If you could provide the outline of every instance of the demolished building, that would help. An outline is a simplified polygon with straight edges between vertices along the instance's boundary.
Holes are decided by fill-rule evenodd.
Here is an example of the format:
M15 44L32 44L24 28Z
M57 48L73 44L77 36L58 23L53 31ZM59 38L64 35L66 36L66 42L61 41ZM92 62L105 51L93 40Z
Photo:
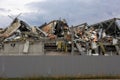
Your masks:
M93 27L93 28L97 30L98 32L99 37L98 37L100 42L102 42L104 46L106 46L107 51L111 52L112 54L112 51L115 51L116 50L118 55L119 53L120 55L119 47L120 49L120 41L119 43L120 39L119 40L120 36L120 27L119 23L120 19L118 18L114 18L112 19L107 20L94 24L90 25L89 28ZM114 53L116 52L113 52Z
M97 29L103 28L101 29L105 30L106 34L107 34L114 37L120 37L120 27L119 22L120 24L120 19L118 18L115 18L107 20L94 24L93 24L88 27L93 27Z
M49 54L49 51L54 51L59 54L60 52L73 54L88 55L96 54L96 52L99 56L101 54L103 55L112 53L112 55L117 54L117 55L120 54L120 49L119 51L120 46L120 42L119 44L120 38L120 27L118 24L118 18L115 18L101 22L91 25L87 25L89 24L85 23L75 26L69 27L65 19L63 20L54 20L50 22L37 27L35 26L32 27L30 26L25 22L17 18L15 18L9 27L0 30L0 35L1 43L0 54L10 54L19 52L19 54L25 54L23 53L30 54L45 54L47 51ZM112 50L106 50L106 45L109 45L113 47L108 47ZM9 52L12 48L12 52L11 53ZM94 46L95 48L95 49L93 48Z
M87 25L89 24L85 23L75 26L68 26L67 22L65 22L61 20L54 20L41 26L32 26L28 25L25 21L15 18L11 24L10 23L9 27L0 29L0 77L7 78L26 77L30 77L51 76L55 77L68 76L79 77L84 76L84 75L89 77L89 75L93 76L93 75L97 76L101 75L104 76L119 75L120 73L119 57L120 53L120 31L118 22L119 18L115 18L97 23L92 25ZM96 57L94 56L99 56L100 57ZM106 56L110 56L111 57L106 57Z

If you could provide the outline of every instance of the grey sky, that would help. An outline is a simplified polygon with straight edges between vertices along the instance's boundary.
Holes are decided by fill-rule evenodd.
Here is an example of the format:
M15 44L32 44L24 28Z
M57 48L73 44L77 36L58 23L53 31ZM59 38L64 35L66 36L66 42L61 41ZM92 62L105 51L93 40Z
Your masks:
M8 22L9 24L12 20L8 17L8 15L12 15L15 16L20 13L22 13L22 14L19 18L27 22L31 25L41 25L45 22L48 22L55 19L55 20L61 18L61 19L65 18L70 26L73 25L77 25L86 22L89 24L91 24L104 20L109 19L115 17L120 17L120 11L119 9L120 5L120 0L29 0L31 1L26 0L22 0L17 2L17 0L13 0L11 1L7 0L8 2L6 3L3 1L3 3L7 5L5 6L0 6L0 27L3 27L9 25ZM14 1L14 3L11 2ZM2 4L1 2L0 4Z

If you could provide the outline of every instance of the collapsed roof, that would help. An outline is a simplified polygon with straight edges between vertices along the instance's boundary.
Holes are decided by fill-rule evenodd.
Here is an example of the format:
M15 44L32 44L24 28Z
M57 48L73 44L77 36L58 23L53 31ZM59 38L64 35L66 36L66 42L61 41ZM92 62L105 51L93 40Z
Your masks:
M120 20L119 18L115 18L103 21L89 26L87 25L89 24L85 23L75 26L72 27L74 28L70 27L69 27L66 21L64 20L66 19L62 20L54 20L48 23L43 24L42 26L36 27L34 25L34 28L30 27L27 23L23 21L18 19L19 18L15 18L8 28L4 29L1 29L0 32L0 39L5 40L3 39L7 38L11 36L15 34L14 33L18 30L21 32L29 32L25 34L28 34L30 37L30 34L33 38L35 36L33 32L32 33L32 29L34 29L34 32L38 34L37 35L39 38L40 36L43 37L48 36L48 34L52 34L58 36L56 37L61 37L63 36L62 33L66 28L70 30L68 31L71 31L73 29L74 32L77 33L81 30L83 33L87 28L92 27L94 27L96 29L101 29L105 30L105 31L107 34L108 35L116 37L119 37L120 35L120 25L119 27ZM45 36L41 36L41 32L43 35Z
M58 36L59 37L63 36L61 35L63 31L66 27L68 28L69 27L65 20L54 20L48 23L49 24L46 23L39 27L40 29L49 34L53 34Z
M106 34L111 35L109 36L119 37L120 35L120 27L119 22L120 24L120 18L114 18L112 19L107 20L94 24L93 24L88 27L94 27L96 29L101 29L101 28L105 30Z

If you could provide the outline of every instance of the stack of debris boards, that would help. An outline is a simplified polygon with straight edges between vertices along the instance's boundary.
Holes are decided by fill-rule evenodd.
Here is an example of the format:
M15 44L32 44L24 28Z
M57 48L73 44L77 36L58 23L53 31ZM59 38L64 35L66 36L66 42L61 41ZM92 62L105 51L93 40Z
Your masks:
M108 55L112 54L110 55L119 54L120 54L120 49L119 51L120 45L119 47L120 43L119 42L120 38L119 40L120 36L120 26L118 24L120 19L116 18L115 18L108 20L98 23L88 26L91 28L91 27L95 29L97 32L98 30L98 36L99 34L98 38L99 48L99 52L101 55L101 51L102 49L102 53L105 54L110 54Z
M71 27L70 29L72 33L73 37L74 35L73 40L75 45L73 45L74 47L74 51L80 51L78 52L82 55L85 55L85 51L86 45L85 47L86 42L87 42L85 38L83 38L85 35L85 33L88 27L87 23L85 23L75 26Z
M21 54L25 53L34 54L43 54L43 48L42 44L43 45L41 41L42 40L39 33L37 32L36 27L31 28L28 24L23 21L16 18L15 18L9 27L5 29L5 30L1 32L0 36L1 40L0 53L1 54Z
M65 20L56 20L52 21L49 23L48 24L46 23L39 27L40 30L41 28L42 32L43 30L46 35L47 36L45 40L45 50L48 51L52 51L50 50L55 51L57 51L55 50L60 51L66 51L64 52L70 51L70 45L68 49L68 45L67 45L70 40L70 34L69 27L66 22Z
M91 25L87 25L89 24L85 23L75 26L69 27L65 19L61 20L54 20L48 23L46 23L38 27L35 26L31 27L25 22L17 18L15 18L11 24L10 25L10 26L4 29L1 28L0 31L0 54L39 54L43 54L46 52L48 52L53 51L58 53L58 54L62 52L62 54L65 53L77 54L75 53L82 55L116 55L120 54L120 49L119 51L120 45L120 30L119 21L120 19L116 18L115 18L101 22Z
M72 31L73 29L73 33L72 34L74 35L73 42L74 40L74 44L73 47L75 51L75 47L76 47L80 54L83 55L98 55L96 56L101 55L114 55L118 54L116 55L120 54L120 49L119 51L120 45L120 26L118 24L119 20L118 18L115 18L101 22L88 26L87 23L84 23L80 25L71 27L70 30Z
M35 27L30 27L28 24L23 21L18 19L19 18L15 18L8 28L4 29L1 29L0 36L1 41L0 41L1 43L0 54L29 54L27 53L32 54L39 54L44 53L44 50L50 50L54 51L58 50L66 52L69 50L71 50L69 44L68 46L68 41L70 41L70 32L68 28L68 26L65 20L61 21L63 20L56 20L52 21L49 23L48 24L46 23L43 25L39 27L33 26ZM61 49L58 49L58 45L62 46L61 47ZM63 42L60 44L58 43Z

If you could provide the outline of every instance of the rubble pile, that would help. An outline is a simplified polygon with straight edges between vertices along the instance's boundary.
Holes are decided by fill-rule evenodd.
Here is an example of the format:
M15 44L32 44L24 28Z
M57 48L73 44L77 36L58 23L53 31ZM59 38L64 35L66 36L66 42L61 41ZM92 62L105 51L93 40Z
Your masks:
M114 54L119 55L120 53L120 49L119 51L120 45L120 27L118 23L119 23L118 21L120 20L119 18L115 18L101 22L91 25L87 25L89 24L85 23L75 26L69 27L65 19L61 20L55 20L48 23L44 23L43 25L39 26L30 26L25 22L17 18L15 18L11 24L10 25L10 26L4 29L1 28L0 31L0 43L3 44L6 42L15 41L36 41L40 41L40 40L44 41L44 49L49 49L53 50L54 49L59 52L70 52L72 53L76 51L77 52L78 50L78 54L83 55L106 55L107 51L110 55L112 52L112 56Z

